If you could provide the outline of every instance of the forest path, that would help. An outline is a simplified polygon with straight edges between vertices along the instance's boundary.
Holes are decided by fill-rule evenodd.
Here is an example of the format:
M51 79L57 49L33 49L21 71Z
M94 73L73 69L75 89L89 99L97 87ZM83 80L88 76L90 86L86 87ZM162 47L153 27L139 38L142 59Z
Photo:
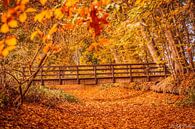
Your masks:
M8 111L7 114L10 115L10 119L5 122L7 127L12 128L49 128L70 129L68 128L77 129L81 129L85 128L92 129L97 128L104 129L128 129L132 128L133 129L138 128L143 129L154 128L152 129L171 128L195 128L195 108L189 107L179 107L175 105L175 101L183 97L169 94L160 94L148 91L139 91L131 90L120 87L116 87L86 86L79 86L74 85L70 86L56 86L54 87L65 91L74 95L80 99L80 104L64 103L60 105L55 108L48 108L44 106L32 104L24 104L21 110L14 111Z

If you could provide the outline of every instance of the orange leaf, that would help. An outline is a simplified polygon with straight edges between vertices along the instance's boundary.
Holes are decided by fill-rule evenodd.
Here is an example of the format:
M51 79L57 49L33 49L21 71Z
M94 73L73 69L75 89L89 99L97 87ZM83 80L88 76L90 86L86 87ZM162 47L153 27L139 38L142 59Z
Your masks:
M2 51L2 55L5 57L8 56L9 52L7 49L5 49Z
M36 31L32 33L30 39L33 40L34 40L35 36L39 33Z
M17 43L17 41L15 37L10 37L6 39L5 42L8 46L15 46Z
M44 6L46 4L47 0L40 0L40 3Z
M110 43L108 39L104 38L103 38L99 40L99 43L102 45L106 45Z
M34 17L34 21L36 22L37 21L41 23L42 23L43 18L44 20L45 15L47 15L47 11L42 11L42 12L38 14Z
M72 24L67 24L63 26L63 28L68 29L73 29L74 27L74 25Z
M54 14L56 18L60 20L61 19L62 19L64 15L61 10L61 8L59 8L55 10Z
M15 9L15 11L22 11L22 13L25 9L25 5L23 4L18 5Z
M22 22L22 23L26 21L27 17L27 14L26 13L22 13L19 17L20 22Z
M5 44L0 44L0 54L4 48Z
M112 0L102 0L102 5L108 5L111 1Z
M67 0L66 2L66 6L69 7L73 6L74 5L78 2L80 1L78 0Z
M4 33L8 33L9 31L9 27L6 23L2 25L1 28L1 32Z
M13 51L16 47L17 46L8 46L6 49L9 51Z
M22 0L21 3L22 4L26 4L30 1L28 0Z
M16 13L17 8L10 8L9 10L8 8L7 16L11 16Z
M36 9L32 8L28 8L25 12L29 13L33 12L36 12Z
M7 19L7 14L5 13L3 13L1 17L1 21L4 23L6 23L8 18Z
M43 52L46 53L49 51L50 47L51 46L47 44L43 49Z
M11 28L15 28L18 27L18 22L15 20L11 20L8 24Z
M0 43L0 45L4 44L4 40L1 40Z
M50 29L48 34L51 35L57 31L57 28L58 24L54 24L51 29Z

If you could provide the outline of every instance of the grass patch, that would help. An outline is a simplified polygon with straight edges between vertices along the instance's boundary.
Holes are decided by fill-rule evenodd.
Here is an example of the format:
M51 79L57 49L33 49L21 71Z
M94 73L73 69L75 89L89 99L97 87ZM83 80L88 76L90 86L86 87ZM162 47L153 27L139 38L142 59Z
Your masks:
M19 94L16 88L15 88L11 86L7 86L6 88L2 90L1 88L0 91L0 108L8 108L9 106L13 106L13 103L15 99Z
M195 88L190 89L188 90L188 94L186 98L182 100L177 103L176 104L176 105L181 106L195 106Z
M44 86L35 86L31 88L27 94L25 98L26 103L27 102L36 103L40 103L45 105L49 107L54 107L59 104L63 102L65 102L78 103L79 101L76 97L70 94L68 94L63 91L54 89L50 89Z
M101 84L100 86L102 90L108 89L114 87L119 87L120 85L120 83L107 83L105 84Z
M127 82L125 85L123 85L124 88L134 90L148 91L150 90L150 86L155 84L153 83L155 82L132 82L128 84Z
M4 108L4 107L8 106L10 100L9 96L2 92L0 94L0 108Z

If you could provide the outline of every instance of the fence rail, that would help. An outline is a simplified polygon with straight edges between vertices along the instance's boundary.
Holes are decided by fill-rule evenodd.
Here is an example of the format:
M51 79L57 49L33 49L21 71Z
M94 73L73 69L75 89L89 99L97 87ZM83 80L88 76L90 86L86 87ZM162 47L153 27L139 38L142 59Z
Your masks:
M114 64L94 65L87 65L67 66L42 66L40 70L36 77L33 81L37 82L41 82L42 86L46 81L56 81L61 85L65 83L67 82L65 81L76 81L77 84L79 84L84 80L89 80L93 81L94 84L98 84L100 79L104 79L111 80L112 83L116 82L116 80L121 79L125 79L131 82L135 80L137 77L137 79L141 78L147 80L145 81L150 81L151 79L152 78L167 77L169 74L168 70L165 64L145 63L147 64ZM30 71L28 67L23 67L24 78L30 77L32 72L36 71L37 67L33 67Z

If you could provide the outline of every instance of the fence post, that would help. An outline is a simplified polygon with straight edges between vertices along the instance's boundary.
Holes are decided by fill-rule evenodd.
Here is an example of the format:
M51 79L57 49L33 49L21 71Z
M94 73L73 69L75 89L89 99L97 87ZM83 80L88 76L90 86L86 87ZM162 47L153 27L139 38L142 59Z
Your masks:
M95 84L99 83L97 81L97 73L96 69L97 71L96 65L93 66L94 70L94 74Z
M162 65L164 66L164 77L166 78L167 77L167 73L166 64Z
M44 85L43 74L43 67L41 67L41 85Z
M59 68L59 84L62 85L62 76L61 78L62 74L61 76L62 72L60 65Z
M77 79L77 84L80 84L79 73L79 66L76 66Z
M111 67L112 65L111 69L112 67L112 82L115 83L115 76L114 69L114 65L112 63Z
M129 65L129 69L130 81L131 83L133 80L132 75L132 71L131 64Z
M146 68L147 80L149 83L150 79L150 74L149 76L150 70L149 72L150 69L148 64L147 63Z

